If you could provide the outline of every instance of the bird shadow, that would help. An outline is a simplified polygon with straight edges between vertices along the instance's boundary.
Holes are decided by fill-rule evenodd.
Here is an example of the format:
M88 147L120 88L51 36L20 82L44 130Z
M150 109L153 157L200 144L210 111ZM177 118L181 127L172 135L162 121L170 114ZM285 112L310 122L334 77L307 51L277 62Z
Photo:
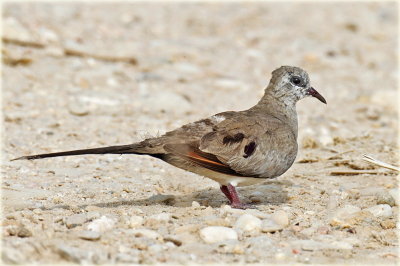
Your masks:
M229 203L228 201L219 189L213 188L208 188L185 195L157 194L144 199L125 200L106 202L84 204L75 206L81 209L84 209L89 206L94 206L102 208L111 208L121 206L145 206L160 205L176 207L191 207L194 200L203 206L217 208ZM254 207L266 205L280 205L286 203L288 200L288 195L285 188L293 184L289 181L267 181L260 185L237 188L237 190L243 203L253 205ZM57 205L47 208L43 207L44 210L49 210L58 208L67 209L71 209L71 205Z

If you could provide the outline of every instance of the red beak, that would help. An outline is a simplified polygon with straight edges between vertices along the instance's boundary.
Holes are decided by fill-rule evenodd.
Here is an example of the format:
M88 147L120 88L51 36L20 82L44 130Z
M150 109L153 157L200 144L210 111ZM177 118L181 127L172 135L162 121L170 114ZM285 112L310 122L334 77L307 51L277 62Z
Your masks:
M327 104L327 103L324 97L320 94L312 87L308 90L308 94L316 98L322 102L323 103Z

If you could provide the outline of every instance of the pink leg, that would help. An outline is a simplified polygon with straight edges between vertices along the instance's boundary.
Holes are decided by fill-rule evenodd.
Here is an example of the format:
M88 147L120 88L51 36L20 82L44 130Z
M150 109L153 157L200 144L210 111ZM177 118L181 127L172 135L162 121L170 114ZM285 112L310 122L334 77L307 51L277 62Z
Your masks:
M230 184L228 184L227 188L231 197L232 198L231 203L232 208L245 209L246 209L246 206L240 202L240 199L236 191L235 187Z
M235 187L230 184L227 186L224 185L220 187L221 190L226 196L230 202L232 208L244 209L249 208L255 208L252 206L241 203L240 199L236 191Z
M221 190L228 199L231 204L232 202L232 198L229 191L227 186L223 185L221 186L220 187Z

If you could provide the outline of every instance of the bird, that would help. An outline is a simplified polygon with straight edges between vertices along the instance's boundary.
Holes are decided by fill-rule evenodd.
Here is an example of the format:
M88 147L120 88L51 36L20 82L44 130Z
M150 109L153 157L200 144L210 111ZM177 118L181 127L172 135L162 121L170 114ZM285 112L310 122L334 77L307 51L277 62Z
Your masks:
M273 71L270 81L258 103L246 110L222 112L188 124L157 137L151 137L132 144L102 147L23 156L12 160L33 160L52 157L91 154L123 154L146 155L159 159L174 166L211 179L219 183L220 189L227 198L232 208L244 209L253 207L241 202L235 187L254 185L279 176L286 172L293 164L297 155L298 149L297 139L298 135L298 121L296 109L296 103L303 98L311 96L326 104L325 98L311 86L308 73L301 68L293 66L281 66Z

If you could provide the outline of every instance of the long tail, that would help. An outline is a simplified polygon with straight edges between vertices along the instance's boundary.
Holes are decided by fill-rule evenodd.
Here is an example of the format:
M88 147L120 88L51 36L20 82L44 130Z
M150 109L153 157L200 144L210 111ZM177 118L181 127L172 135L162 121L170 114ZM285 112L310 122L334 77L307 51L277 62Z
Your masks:
M103 147L99 148L87 149L76 150L60 152L32 155L24 156L13 159L10 161L19 160L32 160L53 157L64 156L68 156L88 154L143 154L139 152L138 151L138 146L140 146L140 143L139 145L135 143L135 144L115 146ZM155 154L149 154L156 157L158 156Z

